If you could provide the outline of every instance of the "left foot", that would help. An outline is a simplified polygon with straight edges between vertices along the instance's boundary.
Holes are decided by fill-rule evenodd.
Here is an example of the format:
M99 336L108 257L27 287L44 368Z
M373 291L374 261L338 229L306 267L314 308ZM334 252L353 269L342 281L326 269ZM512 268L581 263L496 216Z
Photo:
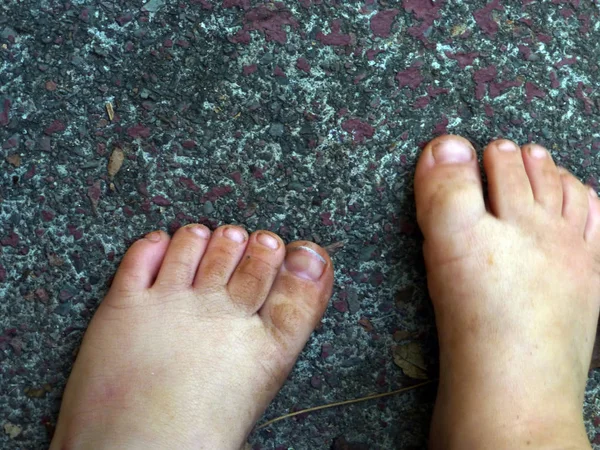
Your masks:
M203 225L191 225L178 230L171 239L163 232L155 232L133 244L124 257L109 293L100 306L89 326L67 385L51 450L76 449L240 449L256 421L280 388L326 307L333 284L332 264L327 254L321 247L309 242L294 242L286 247L279 237L263 230L248 236L245 230L234 226L219 227L213 234Z

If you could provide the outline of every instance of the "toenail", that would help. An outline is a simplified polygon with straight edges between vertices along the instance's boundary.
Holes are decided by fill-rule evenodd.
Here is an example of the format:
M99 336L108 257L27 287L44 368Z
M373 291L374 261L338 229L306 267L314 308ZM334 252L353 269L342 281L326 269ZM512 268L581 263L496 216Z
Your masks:
M263 245L272 249L276 249L279 247L279 243L277 239L270 235L265 233L258 233L257 238L258 242Z
M537 146L533 146L529 148L529 152L532 157L536 159L541 159L547 156L547 152L543 147Z
M202 225L188 225L186 228L197 235L198 236L203 239L208 239L210 236L210 232L207 227L206 227Z
M517 147L513 142L505 140L497 144L497 148L502 151L506 151L507 152L512 151L516 151Z
M326 262L324 258L317 252L311 248L306 246L299 246L288 249L285 261L286 269L305 279L316 281L321 277L325 270Z
M152 242L159 242L161 239L161 233L159 232L152 232L148 234L143 238Z
M595 189L591 187L590 186L589 193L590 197L595 198L599 197L598 196L598 195Z
M471 146L460 140L456 139L446 139L434 145L432 149L432 155L437 163L461 163L470 161L473 157L473 150Z
M246 235L240 229L236 228L226 228L223 233L225 237L238 243L243 243L246 239Z

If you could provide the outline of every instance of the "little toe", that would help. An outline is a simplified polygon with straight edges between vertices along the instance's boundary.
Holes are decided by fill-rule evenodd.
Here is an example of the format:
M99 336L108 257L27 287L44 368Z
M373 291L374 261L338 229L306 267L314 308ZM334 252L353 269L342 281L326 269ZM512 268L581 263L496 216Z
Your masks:
M257 231L250 236L246 250L229 281L227 287L231 300L248 314L253 314L261 307L268 295L274 280L283 262L286 253L283 241L276 235L267 231Z
M182 289L191 287L200 261L207 247L210 237L210 231L206 226L198 224L192 224L180 228L174 235L168 248L156 281L155 285L169 289Z
M587 187L582 184L579 180L566 170L561 168L560 173L563 195L562 214L564 219L575 229L578 234L584 237L590 204L589 191Z
M522 156L526 172L528 176L535 201L545 209L553 214L559 215L562 211L563 195L561 178L558 169L546 148L536 144L528 144L522 147Z
M331 295L333 284L333 270L332 263L326 251L314 243L303 241L298 241L288 245L284 263L282 264L267 298L259 312L260 316L272 331L275 338L287 349L284 356L289 356L287 363L290 367L324 313Z
M451 234L467 228L486 214L481 177L475 151L468 140L458 136L446 135L434 139L426 146L421 155L415 172L415 193L417 209L417 218L426 240L439 236L442 239Z
M600 200L596 191L594 188L590 187L588 193L589 209L584 236L587 242L592 242L597 250L600 250Z
M501 139L491 142L486 148L484 154L484 166L488 181L489 204L492 211L499 219L518 219L531 210L534 204L533 191L525 167L520 148L510 140Z
M201 290L208 289L225 288L244 253L248 240L248 234L245 229L238 226L228 225L217 228L214 232L196 273L194 283L194 287Z

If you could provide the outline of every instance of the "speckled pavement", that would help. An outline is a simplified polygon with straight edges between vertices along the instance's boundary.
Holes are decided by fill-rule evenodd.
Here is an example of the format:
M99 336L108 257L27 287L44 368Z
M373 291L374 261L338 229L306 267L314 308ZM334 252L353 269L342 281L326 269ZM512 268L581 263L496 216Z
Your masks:
M88 0L6 0L0 4L0 247L0 449L39 449L47 447L55 422L61 396L80 339L128 244L156 227L171 231L196 220L212 227L228 222L277 231L285 240L308 239L329 247L336 263L336 287L330 308L286 384L265 415L265 420L302 408L379 393L415 384L393 361L394 346L416 341L422 350L429 377L436 377L436 339L431 306L428 300L412 195L412 177L419 148L433 136L448 132L465 135L480 147L496 136L547 145L556 160L593 186L598 187L600 136L600 4L591 0L449 0L357 1L295 0L286 3L243 0ZM401 395L301 416L262 429L249 436L252 449L423 449L436 388L429 386ZM600 450L600 371L591 371L584 411L590 438Z

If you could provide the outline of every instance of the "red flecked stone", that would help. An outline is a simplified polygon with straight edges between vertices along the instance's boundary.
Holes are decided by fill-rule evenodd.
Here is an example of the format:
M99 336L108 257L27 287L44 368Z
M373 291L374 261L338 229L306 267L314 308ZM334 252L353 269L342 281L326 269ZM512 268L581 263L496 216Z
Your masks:
M289 26L295 30L299 25L297 21L289 10L285 6L284 2L277 2L273 4L274 8L266 5L260 5L248 11L244 17L244 29L246 32L255 30L264 33L266 41L274 41L284 45L287 41L287 34L284 26Z
M328 46L340 46L349 45L352 40L350 35L340 33L341 27L341 20L337 19L332 22L331 27L331 32L326 35L321 32L317 33L316 38L322 44Z
M193 140L186 140L181 143L181 144L183 148L187 149L191 149L195 147L196 146L196 142Z
M163 43L163 47L168 48L172 48L173 46L173 41L170 39L166 39Z
M447 125L448 127L449 122L448 117L447 119L446 115L442 115L442 116L441 120L437 123L433 131L431 132L435 135L441 135L448 134Z
M55 133L64 131L66 129L66 125L62 122L59 120L54 120L43 132L47 135L51 135Z
M333 302L333 307L338 311L342 313L348 312L349 308L348 306L348 302L345 300L338 299Z
M473 12L474 17L476 22L483 31L490 36L494 37L497 32L499 28L498 23L493 20L492 13L493 10L504 10L504 7L501 5L500 0L493 0L484 7Z
M117 23L121 26L123 26L132 21L133 20L133 16L131 13L127 13L122 16L121 16L116 19Z
M375 36L382 37L389 37L391 32L391 28L394 20L399 11L398 9L392 9L388 10L380 11L372 17L370 23L370 27L373 32Z
M372 138L375 132L375 128L368 124L358 119L348 119L342 123L342 129L347 132L352 134L353 138L355 142L359 143L363 142L365 138Z
M274 69L273 74L275 76L282 77L286 77L286 76L283 70L278 66L277 65Z
M332 353L333 349L333 348L332 344L328 343L323 343L321 349L321 358L324 359L328 358Z
M7 99L4 99L2 106L2 110L0 112L0 126L7 126L9 122L9 113L11 106L11 101Z
M251 42L251 38L250 33L246 30L242 29L232 36L229 37L228 40L233 43L237 43L246 45L250 43Z
M254 73L258 70L257 64L253 64L251 65L243 66L243 74L244 76L248 76Z
M473 78L476 84L475 91L475 95L478 100L482 100L485 95L486 91L486 84L491 82L496 79L497 73L497 69L495 65L491 65L476 71L473 74Z
M226 185L222 186L215 186L208 192L203 196L202 201L203 203L207 200L213 202L218 199L228 194L233 191L232 187Z
M308 61L304 58L298 58L297 63L296 61L296 66L298 69L310 74L311 68L311 67Z
M135 125L135 126L128 128L127 132L129 136L135 139L136 138L145 138L149 137L150 133L150 129L140 124Z
M79 229L74 225L68 223L67 228L67 233L75 238L74 239L74 240L78 240L82 238L83 236L83 230Z
M560 68L566 65L572 65L577 63L577 57L570 57L568 58L564 58L560 61L558 62L554 65L556 68Z
M3 265L0 264L0 282L4 282L6 279L6 270Z
M321 220L324 226L329 226L333 225L333 221L331 219L331 213L327 212L320 214Z
M223 8L230 8L237 7L246 10L250 8L250 0L224 0L222 4Z
M194 182L191 178L181 177L179 179L180 183L184 185L187 188L197 193L200 189Z
M238 171L231 173L230 176L234 182L238 185L240 185L242 182L242 176L240 172Z
M587 115L591 115L592 113L592 109L594 104L592 100L587 96L586 95L584 91L584 86L583 82L579 82L578 85L576 92L576 97L583 102L583 103L585 110L585 114Z
M470 52L472 53L458 52L454 54L450 52L445 52L446 56L451 59L456 60L460 68L463 69L469 66L473 65L474 60L480 56L479 52Z
M383 52L383 50L377 49L368 49L366 53L367 58L369 61L373 61L378 54Z
M408 87L414 90L414 89L418 88L423 81L423 77L421 74L419 67L414 66L402 71L397 73L395 78L399 83L400 88L404 87Z
M20 236L13 231L6 237L1 240L0 239L0 244L3 246L8 246L16 248L19 243L20 239Z
M38 288L34 292L37 298L43 303L47 303L49 299L49 296L47 292L44 288Z
M489 86L489 94L491 98L495 98L502 94L506 90L512 87L518 87L522 85L522 82L518 80L513 81L491 82Z
M173 203L171 201L164 197L159 195L155 195L157 196L152 197L151 201L155 204L159 206L169 206Z
M539 89L536 85L530 82L526 82L525 86L526 96L526 100L527 104L532 102L534 98L543 98L547 95L546 94L543 90Z
M47 222L52 220L55 216L55 213L52 211L47 210L43 210L41 211L42 219Z

